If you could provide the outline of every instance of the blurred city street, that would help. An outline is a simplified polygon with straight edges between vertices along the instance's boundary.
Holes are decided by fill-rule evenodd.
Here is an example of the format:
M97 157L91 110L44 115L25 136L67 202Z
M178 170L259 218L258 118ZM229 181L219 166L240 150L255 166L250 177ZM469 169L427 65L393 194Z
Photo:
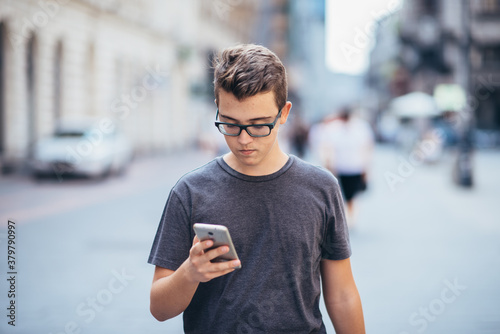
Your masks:
M0 333L47 334L92 333L183 333L182 315L160 324L149 312L149 295L154 269L147 261L162 212L172 186L184 174L227 150L223 135L213 126L220 98L214 95L214 64L220 51L239 44L258 44L270 49L286 67L288 100L293 104L290 120L280 133L280 148L338 172L339 178L356 176L361 187L372 145L376 142L366 190L356 199L351 231L353 272L362 298L367 334L435 334L500 334L500 87L500 1L402 0L349 1L319 0L258 0L120 1L0 0ZM328 333L335 333L323 303L322 309ZM96 177L88 178L69 176L73 173Z
M0 178L0 228L1 270L0 299L2 312L0 333L123 333L183 333L181 316L160 324L149 314L149 291L154 268L146 262L162 210L170 189L181 175L211 159L210 155L197 151L186 151L174 155L136 160L125 175L98 181L72 178L35 180L18 175ZM500 211L498 190L500 186L500 154L496 151L477 151L474 158L475 187L469 190L455 187L451 179L452 154L446 155L441 162L431 165L414 166L413 172L405 174L404 181L390 187L386 180L387 172L397 173L405 156L390 147L378 146L376 150L368 190L358 201L359 214L351 234L353 252L352 261L354 273L363 302L367 333L383 334L426 333L500 333ZM17 273L16 327L8 326L7 308L6 225L8 219L16 222ZM329 334L334 332L323 306L323 311Z

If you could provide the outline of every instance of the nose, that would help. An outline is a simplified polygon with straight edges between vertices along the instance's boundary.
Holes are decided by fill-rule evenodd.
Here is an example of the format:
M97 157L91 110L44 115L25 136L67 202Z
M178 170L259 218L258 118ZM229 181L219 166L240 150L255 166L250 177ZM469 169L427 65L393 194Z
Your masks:
M238 137L238 141L241 145L245 145L253 141L253 137L251 137L248 133L246 128L245 130L241 131L240 135Z

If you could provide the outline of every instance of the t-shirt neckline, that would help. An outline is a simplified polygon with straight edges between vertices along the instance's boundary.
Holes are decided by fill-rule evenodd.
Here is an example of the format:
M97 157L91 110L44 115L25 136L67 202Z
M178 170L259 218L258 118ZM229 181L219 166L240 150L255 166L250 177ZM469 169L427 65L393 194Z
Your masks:
M288 155L288 159L283 167L277 171L273 173L266 175L256 176L252 176L241 173L237 171L231 167L224 161L223 156L216 157L216 160L220 167L230 175L242 180L252 182L260 182L272 180L279 177L287 171L293 165L294 159L294 155Z

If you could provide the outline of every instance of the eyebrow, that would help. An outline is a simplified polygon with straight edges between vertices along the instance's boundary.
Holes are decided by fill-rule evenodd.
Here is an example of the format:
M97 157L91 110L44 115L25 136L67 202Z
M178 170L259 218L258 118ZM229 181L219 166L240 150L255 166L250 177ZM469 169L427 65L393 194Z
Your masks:
M273 116L268 116L264 117L261 117L255 118L248 120L248 122L261 121L265 120L269 120L273 118ZM239 122L238 120L228 116L224 115L220 113L219 112L219 116L238 123Z

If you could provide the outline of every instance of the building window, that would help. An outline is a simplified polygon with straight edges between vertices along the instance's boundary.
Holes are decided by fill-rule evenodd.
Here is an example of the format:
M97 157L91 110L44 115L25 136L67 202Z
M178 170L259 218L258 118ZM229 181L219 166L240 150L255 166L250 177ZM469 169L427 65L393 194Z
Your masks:
M62 116L62 70L63 54L63 50L62 41L58 41L56 47L54 61L54 69L53 73L54 77L54 93L53 97L54 101L53 100L54 108L54 119L57 124Z
M478 13L484 15L493 14L497 15L500 14L500 0L480 0L482 1L477 1L476 4L478 7Z
M37 38L33 32L27 42L26 57L26 66L27 98L28 138L28 156L32 157L34 145L37 138L37 132L36 121L37 117L36 112L36 62L35 56L37 51Z
M6 118L4 112L4 77L5 47L4 43L5 39L4 37L5 33L5 26L3 22L0 25L0 159L2 158L2 154L4 151L4 140L6 128ZM2 172L0 169L0 174Z
M483 57L483 67L487 69L500 69L500 45L495 45L497 46L483 48L483 53L482 51Z
M430 15L433 16L437 14L438 8L438 1L430 0L422 0L421 5L422 13L426 15Z
M96 66L95 61L95 48L94 44L90 44L88 48L87 54L86 65L87 66L86 73L86 88L88 97L87 102L88 103L87 108L92 115L96 115L97 111L96 106L96 85L95 70Z

